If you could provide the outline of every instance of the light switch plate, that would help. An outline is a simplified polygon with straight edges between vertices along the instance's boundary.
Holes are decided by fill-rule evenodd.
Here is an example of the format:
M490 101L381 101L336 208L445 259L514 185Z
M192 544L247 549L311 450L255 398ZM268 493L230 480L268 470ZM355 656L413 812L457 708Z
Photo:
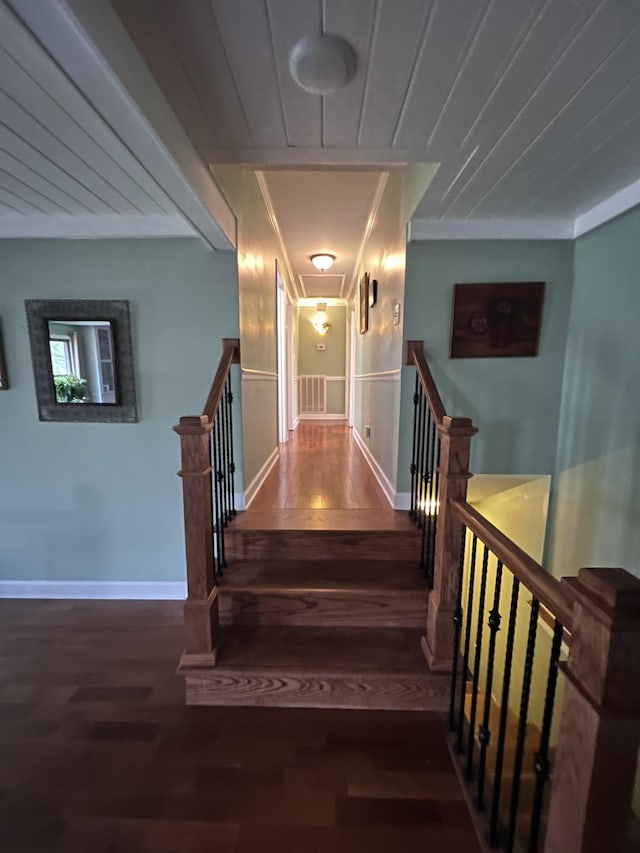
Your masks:
M393 325L399 325L400 321L400 311L401 307L400 302L396 302L393 307Z

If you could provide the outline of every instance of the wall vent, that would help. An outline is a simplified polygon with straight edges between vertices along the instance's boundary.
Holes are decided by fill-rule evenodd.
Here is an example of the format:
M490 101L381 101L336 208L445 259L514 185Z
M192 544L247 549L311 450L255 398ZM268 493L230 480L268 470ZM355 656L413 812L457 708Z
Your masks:
M299 415L312 414L322 414L326 413L326 376L322 375L299 375Z

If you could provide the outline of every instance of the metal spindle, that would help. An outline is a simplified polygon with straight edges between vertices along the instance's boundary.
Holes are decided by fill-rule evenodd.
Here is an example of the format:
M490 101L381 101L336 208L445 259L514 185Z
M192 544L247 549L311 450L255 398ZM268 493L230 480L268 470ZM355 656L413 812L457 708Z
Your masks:
M219 543L220 559L220 566L223 568L227 566L225 555L224 530L226 524L224 518L224 498L223 485L224 475L222 469L222 460L221 437L220 421L219 416L216 419L216 437L217 449L218 467L216 477L218 488L218 496L220 515L220 539Z
M427 419L427 415L429 410L424 392L420 400L422 433L420 440L420 455L418 475L418 501L419 511L418 518L419 522L418 526L422 529L424 525L425 499L425 463L427 447L427 432L428 428ZM423 565L422 552L421 553L421 565Z
M226 400L229 377L227 377L220 404L224 426L223 446L224 456L224 466L223 464L226 504L226 519L228 523L232 518L232 499L230 487L230 480L229 463L230 459L228 409Z
M420 527L421 522L420 515L422 511L420 504L420 491L421 483L420 474L422 470L422 464L421 460L424 452L424 426L423 422L424 410L424 394L422 390L422 384L418 394L418 449L416 469L416 527Z
M226 425L224 415L224 406L220 405L216 418L219 425L218 441L219 443L219 456L220 468L219 472L221 496L222 518L224 528L227 527L230 518L228 508L228 493L226 483L226 476L227 472L226 463Z
M499 559L497 563L493 602L493 606L489 616L488 624L490 635L485 692L483 719L479 729L480 750L479 755L476 806L479 811L484 811L485 807L484 798L484 792L486 765L486 755L491 735L489 727L492 696L493 677L497 634L500 629L501 618L499 610L503 564Z
M410 518L415 519L416 515L417 505L415 492L415 488L417 467L417 413L419 398L418 390L419 386L419 377L416 371L415 384L415 388L413 398L414 411L413 412L413 435L412 460L410 468L411 476L411 495Z
M535 756L534 767L536 777L529 844L529 853L537 853L540 831L540 820L542 811L544 787L550 775L549 749L558 673L558 662L560 657L563 634L563 626L556 618L555 622L548 674L539 750Z
M455 731L455 707L458 671L461 627L463 615L462 610L462 591L465 554L466 528L463 524L462 529L457 584L456 603L456 607L453 619L454 627L453 660L449 716L449 731Z
M506 853L512 853L514 847L518 810L521 777L526 734L530 692L532 678L539 608L539 600L534 597L532 601L522 689L519 721L516 745L512 791L506 849Z
M467 598L467 613L465 627L465 640L464 644L462 678L461 689L461 698L459 710L456 744L456 750L458 754L463 754L463 748L464 716L465 706L466 687L468 680L468 671L471 636L471 630L473 611L473 600L475 583L477 540L477 535L473 533L470 563L469 584Z
M427 562L429 578L431 585L433 582L433 576L435 552L435 541L438 510L437 503L437 496L439 480L439 471L438 471L440 451L440 439L435 422L431 423L432 436L431 457L431 466L428 501L429 517L429 522L427 546Z
M215 419L213 425L211 432L212 464L212 471L211 469L214 522L215 555L216 565L216 578L222 576L221 547L222 527L220 521L220 507L218 493L218 480L217 476L218 468L217 445L216 436L217 424Z
M497 847L499 843L498 831L499 811L507 722L508 716L513 654L514 647L520 584L516 577L512 575L512 585L509 621L506 642L505 660L496 755L491 811L488 835L488 842L491 847Z
M235 470L233 432L233 394L231 388L231 379L229 375L227 386L227 392L226 396L228 409L229 425L229 434L230 458L229 469L230 474L231 512L233 518L237 513L235 505Z
M479 679L484 625L484 613L486 594L489 549L485 543L484 548L479 603L478 608L476 638L472 695L469 724L467 752L466 777L469 781L473 779L473 758L475 742L475 724L477 711Z
M431 410L425 397L426 425L426 443L422 473L421 477L422 481L422 496L421 500L422 508L422 528L421 551L421 563L424 573L426 579L429 575L429 566L427 560L427 539L430 529L429 500L428 496L429 490L429 484L431 480L430 461L431 452L432 424Z

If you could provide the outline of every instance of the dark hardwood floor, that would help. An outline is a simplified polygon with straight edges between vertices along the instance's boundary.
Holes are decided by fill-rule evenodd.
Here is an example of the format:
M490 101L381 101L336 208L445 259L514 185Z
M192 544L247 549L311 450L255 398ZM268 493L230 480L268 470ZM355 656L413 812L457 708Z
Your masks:
M440 719L434 714L184 706L184 679L173 674L181 644L181 607L178 603L0 601L0 850L4 853L97 853L195 851L210 853L442 853L474 853L479 850L446 745Z

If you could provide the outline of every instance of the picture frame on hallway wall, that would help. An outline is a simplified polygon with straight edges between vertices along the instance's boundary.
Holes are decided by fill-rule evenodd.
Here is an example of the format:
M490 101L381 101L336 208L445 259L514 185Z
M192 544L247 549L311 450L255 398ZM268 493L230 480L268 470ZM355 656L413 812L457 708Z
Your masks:
M450 358L534 357L538 355L545 282L530 282L463 283L454 285L450 342Z
M0 322L0 390L9 390L9 382L4 354L4 351L2 335L2 326Z
M360 334L365 334L369 328L369 273L364 273L360 279L359 288L359 300Z

